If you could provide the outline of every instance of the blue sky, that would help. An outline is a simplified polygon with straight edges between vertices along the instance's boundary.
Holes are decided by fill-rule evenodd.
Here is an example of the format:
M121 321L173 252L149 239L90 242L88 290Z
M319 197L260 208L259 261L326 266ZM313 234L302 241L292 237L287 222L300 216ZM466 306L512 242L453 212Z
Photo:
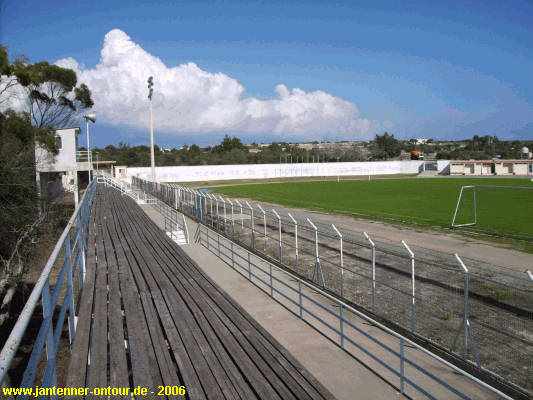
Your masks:
M147 53L160 59L169 68L191 62L210 74L223 73L243 86L243 97L264 100L276 99L275 86L282 83L290 90L298 88L311 95L304 98L313 104L315 91L321 91L355 105L358 111L344 110L339 119L325 121L322 129L307 133L316 121L298 125L295 121L282 121L256 129L218 119L209 128L197 127L193 122L175 129L169 123L158 128L158 111L156 106L156 131L159 144L213 143L226 133L236 133L246 141L317 139L365 138L386 129L401 137L463 138L476 134L495 134L501 137L533 138L533 1L470 1L430 2L424 1L280 2L276 1L256 2L187 2L165 1L152 2L126 1L42 1L38 2L3 0L1 10L0 41L8 45L11 55L24 54L33 61L74 58L95 82L105 34L119 28ZM115 143L121 140L133 143L146 142L146 127L141 123L126 123L102 111L94 130L97 144ZM131 113L142 109L132 106ZM371 121L368 127L360 121ZM100 99L106 93L97 93Z

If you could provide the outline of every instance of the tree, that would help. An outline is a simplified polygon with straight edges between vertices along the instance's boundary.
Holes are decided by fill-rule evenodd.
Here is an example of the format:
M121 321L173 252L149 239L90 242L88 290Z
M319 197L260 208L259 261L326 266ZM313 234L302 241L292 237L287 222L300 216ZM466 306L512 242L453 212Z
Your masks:
M0 45L0 105L7 102L14 94L14 90L18 84L16 77L12 75L12 66L9 62L8 53L5 47Z
M39 230L44 229L43 224L50 222L52 226L59 226L57 216L51 217L50 210L54 209L53 204L42 204L35 181L36 172L35 147L37 143L53 154L57 153L53 128L63 127L72 121L80 111L93 105L89 89L84 85L76 86L77 79L74 71L43 62L35 64L30 64L21 58L10 64L7 51L4 46L0 46L0 105L8 104L14 92L26 93L27 112L18 112L8 109L0 114L0 326L9 316L9 306L33 253Z
M386 132L382 135L376 135L374 140L371 144L371 150L372 158L380 160L384 160L392 158L399 156L401 149L401 145L399 141L392 135Z
M24 61L16 61L11 67L11 72L19 84L26 89L28 101L28 109L33 125L40 127L46 127L63 128L72 123L83 110L90 108L94 105L89 88L83 83L76 87L77 79L75 71L45 62L30 64Z
M221 144L216 146L213 148L213 152L220 153L229 152L235 149L240 150L245 150L246 152L246 147L244 146L239 138L235 137L231 137L231 138L227 135L226 134L221 143Z
M8 306L15 292L18 281L23 272L33 247L37 230L47 215L46 211L39 212L39 199L35 182L35 139L50 152L56 153L55 142L49 129L32 127L30 116L26 113L17 113L10 110L0 114L0 168L0 296L2 307L0 311L0 325L9 317Z

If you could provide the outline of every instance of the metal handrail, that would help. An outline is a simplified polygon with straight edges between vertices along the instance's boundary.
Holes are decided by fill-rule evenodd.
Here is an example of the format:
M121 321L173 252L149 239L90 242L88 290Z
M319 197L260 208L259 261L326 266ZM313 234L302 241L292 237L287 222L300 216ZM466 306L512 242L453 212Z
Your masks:
M50 340L50 331L53 338L54 327L57 333L62 331L63 324L54 326L52 321L53 311L58 299L60 290L66 273L67 287L61 312L63 318L66 311L65 307L69 307L69 328L70 340L72 341L75 334L76 325L74 321L76 319L74 303L73 283L72 278L77 266L80 268L80 289L83 283L86 252L86 232L90 215L90 209L96 185L96 181L92 181L87 188L80 203L73 213L63 232L57 242L14 326L0 353L0 386L5 378L39 301L42 300L44 317L23 377L23 383L31 385L35 377L35 369L43 352L44 340L46 340L47 359L44 386L51 384L55 379L55 356L59 339ZM52 293L50 293L49 278L55 263L63 248L65 248L65 256L64 263ZM72 229L76 229L76 238L75 245L81 244L78 248L79 252L72 263L71 257L75 248L71 248L71 240L69 236Z
M347 324L398 357L405 357L400 354L367 333L363 332L344 317L334 313L328 308L309 296L301 292L302 285L308 288L312 292L317 293L335 303L342 309L348 310L364 320L372 326L376 326L388 334L400 340L402 348L408 345L422 352L431 358L445 365L464 377L473 381L504 399L513 400L511 397L469 373L426 349L417 343L364 314L338 298L333 296L289 271L281 268L265 259L261 258L261 261L266 262L269 266L268 270L262 268L254 263L254 267L270 277L270 281L263 280L248 269L248 274L240 274L251 281L252 274L265 285L272 285L273 281L280 282L287 288L305 298L332 315L340 318L339 321ZM420 372L445 388L464 398L468 399L469 397L447 383L413 361L403 358L402 362L407 362ZM260 258L254 253L233 242L231 247L221 245L227 250L232 251L232 265L235 265L235 255L250 263L250 257ZM270 293L275 292L295 304L305 308L306 312L337 333L357 347L357 344L344 335L342 330L338 330L318 316L312 314L310 310L299 304L285 294L275 288L270 287ZM288 281L297 281L299 290L289 285L283 280L271 275L273 268L289 277ZM414 388L427 396L428 394L424 389L403 375L402 381L406 381ZM204 225L199 226L217 235L217 244L221 247L220 238L228 239L216 231ZM247 259L235 251L235 246L248 255ZM389 370L400 376L401 373L388 366ZM200 231L199 240L202 244L202 236ZM367 351L372 358L378 358ZM385 365L383 361L378 359L382 365ZM241 266L237 264L240 268L246 268ZM402 382L402 393L404 392ZM428 397L433 398L430 394Z

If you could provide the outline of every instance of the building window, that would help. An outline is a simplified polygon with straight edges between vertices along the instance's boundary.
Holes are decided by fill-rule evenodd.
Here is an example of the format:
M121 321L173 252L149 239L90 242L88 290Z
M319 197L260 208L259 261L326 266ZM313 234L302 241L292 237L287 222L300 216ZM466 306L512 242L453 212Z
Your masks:
M57 149L57 150L61 150L62 148L62 138L60 136L56 136L55 139L55 145Z

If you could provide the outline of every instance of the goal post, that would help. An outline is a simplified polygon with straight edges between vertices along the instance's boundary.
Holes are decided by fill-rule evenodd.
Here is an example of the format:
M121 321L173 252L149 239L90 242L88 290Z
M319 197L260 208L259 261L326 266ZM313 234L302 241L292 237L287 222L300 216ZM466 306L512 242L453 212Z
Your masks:
M470 228L470 230L491 235L518 239L533 240L533 185L514 185L510 184L490 185L479 184L481 185L465 185L461 187L457 196L450 228Z
M461 187L457 201L451 225L453 228L458 227L473 226L477 224L477 206L476 185L468 185ZM461 205L464 202L468 192L472 191L472 204L471 209L473 220L469 222L459 223L457 222Z

